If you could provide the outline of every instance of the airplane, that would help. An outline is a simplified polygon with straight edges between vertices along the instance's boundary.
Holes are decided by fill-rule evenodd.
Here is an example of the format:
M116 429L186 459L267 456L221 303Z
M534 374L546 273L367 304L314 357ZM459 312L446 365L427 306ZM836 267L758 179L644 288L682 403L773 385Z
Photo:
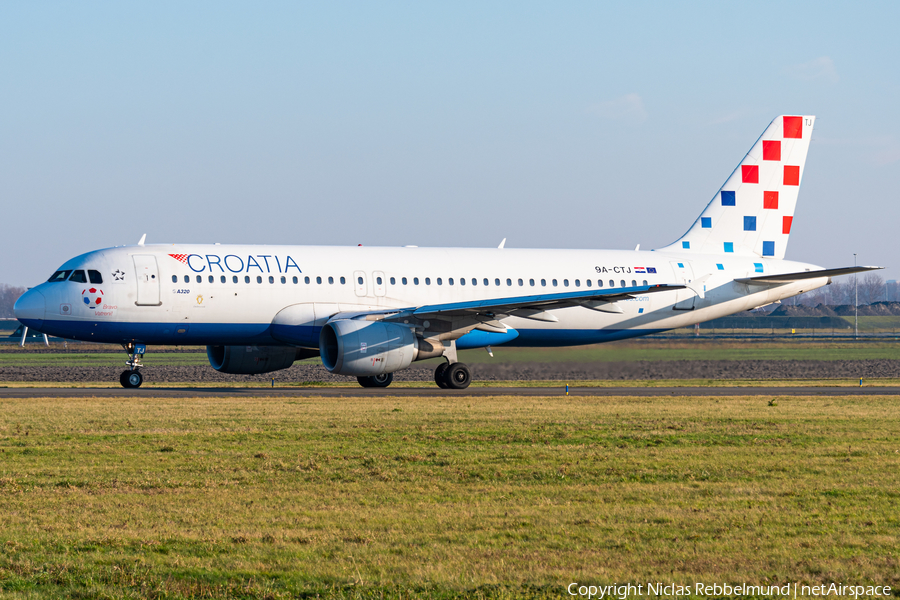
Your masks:
M244 245L145 244L146 234L137 245L96 250L67 260L43 283L27 291L14 305L16 319L34 331L69 339L121 344L129 356L119 381L124 388L138 388L143 382L141 359L148 345L205 345L211 367L226 374L262 374L288 368L297 360L318 356L330 373L356 377L363 387L388 387L395 373L422 359L443 358L433 375L440 388L463 389L471 383L470 370L458 360L458 350L500 346L552 347L608 342L675 329L762 306L827 285L832 277L881 268L861 266L830 269L784 259L815 116L782 115L772 121L685 234L669 245L652 251L531 249L491 248L347 247Z

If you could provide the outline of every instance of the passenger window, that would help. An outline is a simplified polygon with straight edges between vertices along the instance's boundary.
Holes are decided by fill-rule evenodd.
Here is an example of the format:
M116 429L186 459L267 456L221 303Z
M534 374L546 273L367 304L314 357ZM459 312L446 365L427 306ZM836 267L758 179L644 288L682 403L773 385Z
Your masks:
M210 275L209 274L208 279L209 283L214 283L214 276Z
M270 284L274 284L275 280L274 281L274 276L270 276L268 277L268 281Z
M580 287L580 281L581 280L577 279L575 281L575 287Z
M285 276L281 276L280 280L282 284L286 284L287 281Z
M85 276L85 271L81 270L74 270L68 280L72 282L83 283L87 283L86 274Z
M626 287L626 283L625 280L621 280L620 283L620 287Z
M604 285L602 280L598 280L597 283L598 287L600 288L604 287L602 286Z
M102 284L103 282L102 277L99 271L95 270L88 270L88 274L90 283L95 284Z
M442 280L441 278L437 278L436 281L437 285L442 285Z
M249 284L250 282L251 281L249 276L245 276L244 279L245 283Z
M188 275L185 275L184 278L184 283L190 283L190 279Z
M592 281L590 280L586 280L586 282L585 282L587 287L591 287L592 285Z
M376 276L376 281L377 285L382 285L383 281L382 282L382 277L378 276L377 278Z
M64 271L58 271L53 274L48 280L48 282L56 282L65 281L71 273L71 270L66 270Z
M524 283L523 279L519 278L517 281L520 287L524 285Z
M648 281L647 280L643 280L642 284L643 286L647 286L648 285Z
M345 285L346 284L346 280L344 276L342 276L341 275L340 280L341 285Z
M232 277L232 281L235 285L236 284L239 282L238 275L237 277L236 275Z
M173 275L172 277L172 281L173 283L177 283L177 275Z
M299 281L297 276L293 276L292 281L293 284L298 284ZM341 279L343 280L343 278ZM343 283L343 281L341 282Z
M501 285L500 280L499 278L495 278L495 284L496 286L500 286Z
M196 278L196 282L198 283L202 283L202 277L199 275L197 275Z
M430 285L431 281L430 282L430 278L426 277L424 281L425 281L425 285Z
M484 286L488 286L489 284L489 280L488 278L484 278L483 280L483 284Z
M552 281L552 285L553 287L557 287L558 285L558 281L557 279L553 279Z
M529 283L531 287L535 286L535 280L533 279L529 279Z
M460 278L460 285L464 286L465 284L466 286L466 282L465 278ZM451 286L452 284L452 278L451 280Z
M227 280L226 281L226 276L222 275L221 277L220 275L220 282L224 284Z
M506 282L507 286L512 286L512 280L509 278L507 278Z
M416 276L413 280L414 285L419 285L419 280Z
M262 278L261 276L257 276L257 283L260 284L262 283Z
M316 278L316 282L317 284L321 284L322 282L322 280L321 276L317 276Z
M359 276L357 280L357 284L359 285L363 285L363 277Z
M476 286L477 284L477 280L476 278L472 278L471 282L473 286Z
M633 279L631 283L632 287L637 287L637 282L634 280Z
M406 277L401 278L402 285L407 285L408 283L408 281Z
M333 284L334 282L333 276L329 276L328 278L328 282L329 284Z
M541 279L541 285L542 287L546 287L546 279Z
M448 281L450 286L454 285L454 280L453 278L449 278Z
M396 285L396 281L394 276L390 277L390 281L389 279L391 285Z
M569 285L569 281L568 279L564 279L563 282L564 287L568 287Z
M305 284L309 284L310 282L310 280L309 276L305 276L304 278L304 282Z
M615 287L615 283L614 280L609 280L609 287Z

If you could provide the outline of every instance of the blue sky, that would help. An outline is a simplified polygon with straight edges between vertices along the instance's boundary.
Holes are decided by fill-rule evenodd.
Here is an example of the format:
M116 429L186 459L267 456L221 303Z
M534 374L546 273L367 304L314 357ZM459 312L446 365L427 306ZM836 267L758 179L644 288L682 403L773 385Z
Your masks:
M888 2L841 6L837 3L500 3L80 3L0 3L0 194L5 216L0 283L36 285L70 256L97 248L134 243L146 232L149 242L495 246L505 237L508 247L649 248L667 245L684 233L773 117L783 113L818 116L786 257L833 267L859 263L886 265L885 278L900 279L900 251L895 240L900 142L900 44L896 35L900 4Z

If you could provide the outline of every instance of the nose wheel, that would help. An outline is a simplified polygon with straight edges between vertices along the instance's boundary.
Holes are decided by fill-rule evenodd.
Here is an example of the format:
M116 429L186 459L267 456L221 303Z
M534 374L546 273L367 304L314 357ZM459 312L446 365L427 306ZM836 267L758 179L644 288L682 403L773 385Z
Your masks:
M126 370L121 373L120 378L120 382L123 388L135 388L140 387L143 381L143 376L139 370Z
M143 382L143 377L139 369L143 366L140 360L145 353L147 347L143 344L137 344L133 343L122 344L128 354L129 358L126 364L129 368L120 374L120 383L123 388L139 388Z

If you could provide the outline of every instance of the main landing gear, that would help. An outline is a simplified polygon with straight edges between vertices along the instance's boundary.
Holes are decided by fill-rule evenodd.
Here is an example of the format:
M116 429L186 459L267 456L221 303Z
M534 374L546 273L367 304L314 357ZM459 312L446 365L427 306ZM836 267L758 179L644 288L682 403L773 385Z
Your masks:
M471 375L469 369L465 364L457 362L452 364L446 362L440 364L435 370L434 379L438 386L443 389L464 389L468 387L471 382Z
M392 373L383 374L374 376L363 376L357 377L359 384L363 387L380 387L382 388L387 387L392 383L393 377Z
M130 358L125 364L130 368L120 373L120 383L123 388L136 388L140 387L143 381L143 377L139 369L143 367L140 359L144 354L147 347L143 344L128 343L123 345Z

